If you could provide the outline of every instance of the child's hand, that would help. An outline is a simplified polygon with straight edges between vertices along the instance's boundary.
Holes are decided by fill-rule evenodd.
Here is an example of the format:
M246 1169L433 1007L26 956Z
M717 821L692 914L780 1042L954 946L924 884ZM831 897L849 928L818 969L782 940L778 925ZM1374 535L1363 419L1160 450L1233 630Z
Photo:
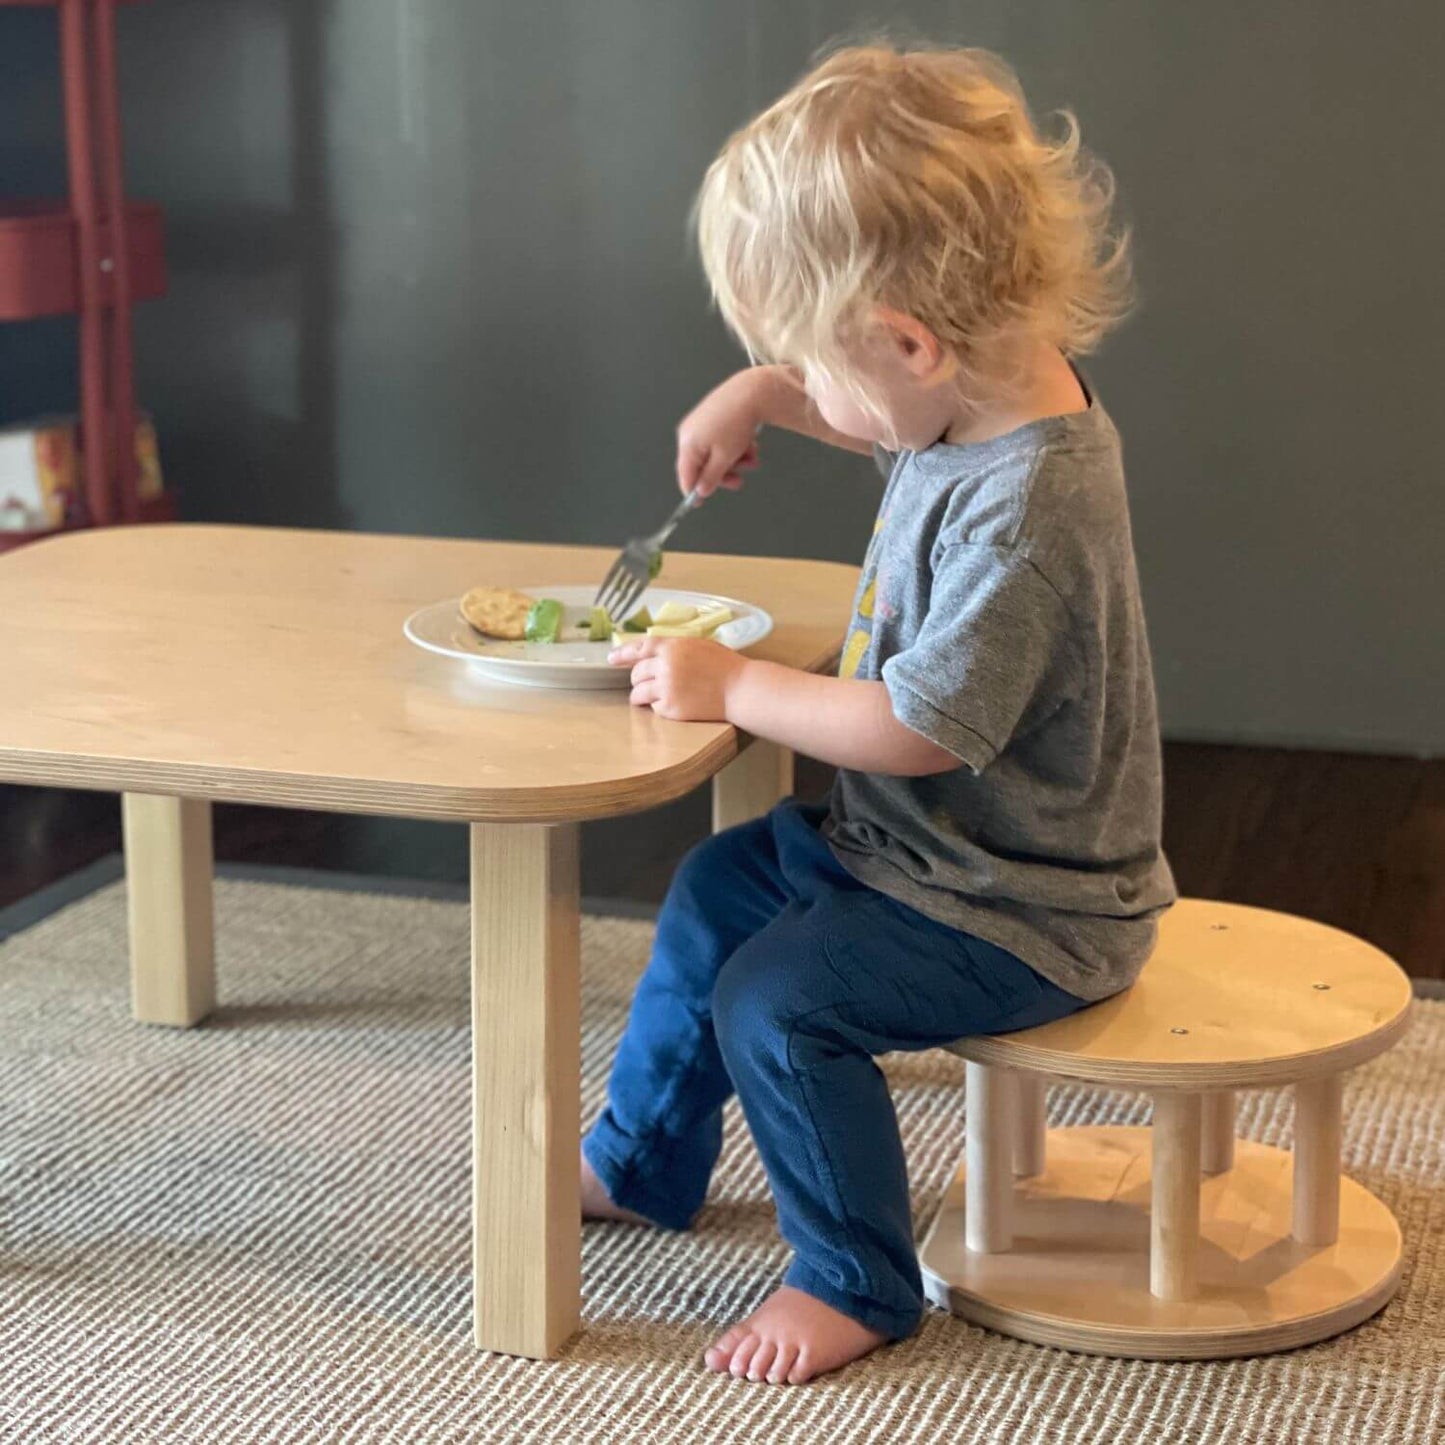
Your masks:
M676 466L678 484L685 494L697 489L704 498L720 487L735 491L743 485L742 472L758 465L756 433L763 418L759 410L759 369L749 369L738 373L715 388L682 420L677 429L677 451Z
M609 663L631 667L631 704L650 707L658 716L673 720L702 721L727 721L727 692L748 663L741 655L717 642L702 639L649 637L617 647L609 655Z

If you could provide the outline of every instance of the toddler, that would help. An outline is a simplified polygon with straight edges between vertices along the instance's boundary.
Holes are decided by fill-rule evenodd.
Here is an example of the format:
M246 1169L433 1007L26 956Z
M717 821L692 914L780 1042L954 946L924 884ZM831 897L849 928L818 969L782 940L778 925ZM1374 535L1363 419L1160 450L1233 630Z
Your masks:
M702 257L720 312L757 362L712 391L679 426L677 476L683 490L739 486L762 426L782 426L875 458L886 483L837 677L815 676L739 655L711 641L647 639L616 649L612 661L631 669L632 701L670 719L721 720L839 768L827 806L784 803L767 816L709 839L683 861L672 884L611 1076L608 1105L583 1144L584 1212L684 1229L702 1204L721 1145L723 1105L735 1091L759 1151L793 1257L782 1287L706 1352L709 1367L755 1381L801 1383L912 1332L923 1311L904 1156L887 1086L873 1056L1051 1022L1131 984L1176 891L1160 846L1161 770L1153 682L1130 533L1119 440L1098 396L1073 364L1120 318L1128 292L1126 245L1109 227L1110 177L1080 150L1072 120L1058 140L1036 130L1012 72L987 52L874 47L838 51L729 141L706 175L696 211Z

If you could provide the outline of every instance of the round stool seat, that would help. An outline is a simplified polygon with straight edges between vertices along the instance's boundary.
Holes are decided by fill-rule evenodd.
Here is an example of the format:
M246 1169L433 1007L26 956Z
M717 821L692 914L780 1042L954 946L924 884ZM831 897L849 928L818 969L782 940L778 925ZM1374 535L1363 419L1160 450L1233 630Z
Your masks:
M1184 899L1162 915L1156 947L1133 988L1057 1022L1010 1034L964 1038L951 1049L966 1059L1122 1088L1202 1090L1276 1086L1346 1070L1390 1048L1406 1028L1412 995L1409 979L1388 955L1357 937L1320 923L1253 907Z
M1398 1285L1402 1242L1393 1215L1370 1191L1340 1175L1342 1075L1396 1043L1408 1023L1412 994L1407 975L1381 950L1338 929L1264 909L1184 899L1162 917L1156 948L1132 989L1052 1024L1011 1034L965 1038L950 1047L967 1060L967 1154L920 1252L926 1287L933 1301L1000 1332L1081 1351L1141 1358L1200 1358L1261 1353L1309 1343L1353 1326L1385 1305ZM1149 1092L1154 1104L1152 1127L1046 1128L1044 1085L1052 1077ZM1295 1125L1292 1152L1234 1140L1234 1089L1294 1087Z

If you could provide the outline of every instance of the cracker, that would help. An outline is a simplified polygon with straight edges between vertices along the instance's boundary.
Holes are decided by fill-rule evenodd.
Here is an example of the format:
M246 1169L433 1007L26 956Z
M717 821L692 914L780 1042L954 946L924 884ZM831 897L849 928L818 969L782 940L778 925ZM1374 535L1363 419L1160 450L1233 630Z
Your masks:
M490 637L508 640L524 640L526 621L534 599L514 589L494 587L478 587L467 592L461 600L460 609L463 618L476 630Z

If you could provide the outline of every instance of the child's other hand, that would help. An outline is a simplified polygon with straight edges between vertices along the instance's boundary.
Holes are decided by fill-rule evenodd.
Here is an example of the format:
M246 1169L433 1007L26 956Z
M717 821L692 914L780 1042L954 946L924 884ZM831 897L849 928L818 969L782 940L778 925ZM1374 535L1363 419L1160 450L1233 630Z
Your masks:
M732 376L709 393L678 425L676 468L679 487L685 494L697 489L704 498L720 487L735 491L743 485L742 473L758 464L756 434L761 418L758 411L758 378L753 368Z
M609 655L609 663L631 667L631 704L650 707L658 716L673 720L706 721L727 721L727 697L730 688L747 663L739 654L717 642L702 639L649 637L617 647Z

